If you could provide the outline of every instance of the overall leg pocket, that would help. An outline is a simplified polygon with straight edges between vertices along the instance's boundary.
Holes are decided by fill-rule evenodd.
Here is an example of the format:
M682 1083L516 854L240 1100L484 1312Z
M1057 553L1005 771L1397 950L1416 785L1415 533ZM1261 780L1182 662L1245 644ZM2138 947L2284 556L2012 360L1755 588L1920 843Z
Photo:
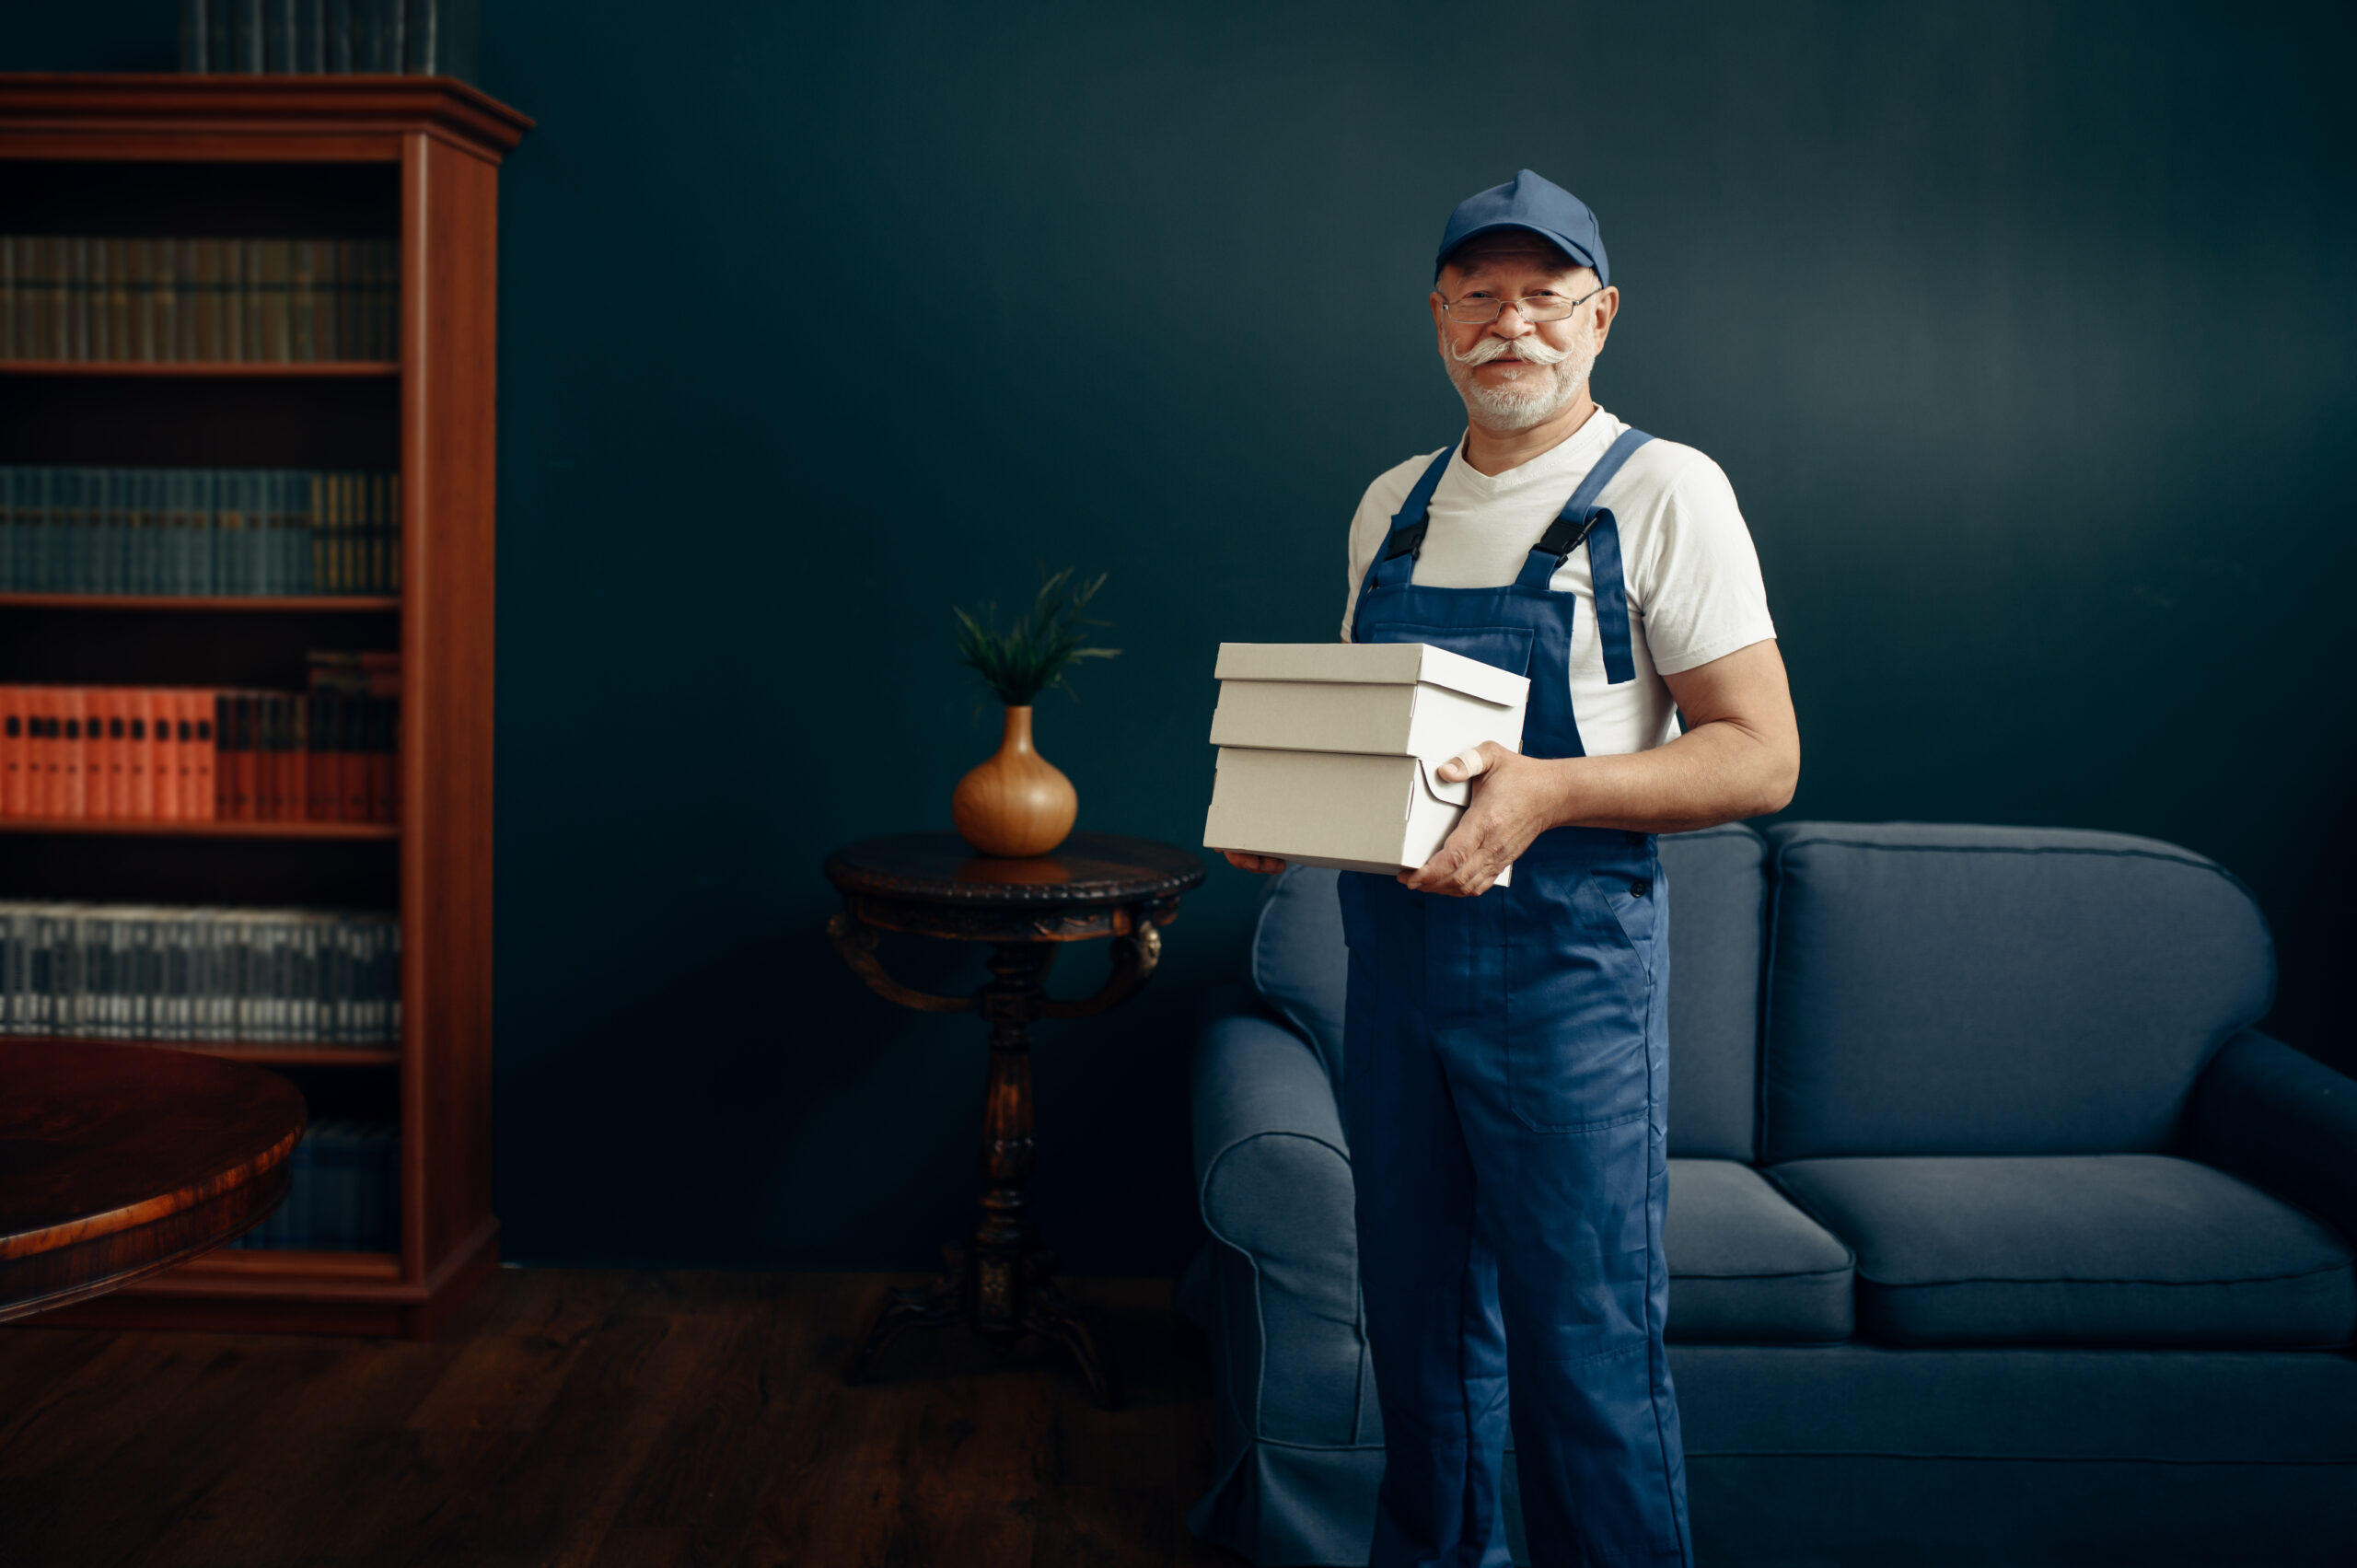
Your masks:
M1506 923L1506 1056L1508 1098L1515 1114L1525 1125L1543 1132L1588 1133L1647 1118L1651 1084L1646 1028L1653 978L1595 880L1582 876L1549 889L1513 888L1518 906Z

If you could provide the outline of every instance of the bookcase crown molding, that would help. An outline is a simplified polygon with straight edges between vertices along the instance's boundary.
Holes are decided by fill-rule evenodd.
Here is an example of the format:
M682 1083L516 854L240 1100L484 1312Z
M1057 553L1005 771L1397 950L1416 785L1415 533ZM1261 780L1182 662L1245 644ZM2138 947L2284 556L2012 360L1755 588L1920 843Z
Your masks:
M0 132L49 133L37 156L77 156L69 141L49 142L49 136L169 134L188 139L185 157L215 159L236 157L223 140L252 136L263 143L289 136L328 140L326 146L381 138L382 149L348 148L343 157L397 158L401 136L425 134L497 165L534 124L533 120L456 78L401 75L303 76L110 73L93 74L0 73ZM87 156L121 156L95 149Z

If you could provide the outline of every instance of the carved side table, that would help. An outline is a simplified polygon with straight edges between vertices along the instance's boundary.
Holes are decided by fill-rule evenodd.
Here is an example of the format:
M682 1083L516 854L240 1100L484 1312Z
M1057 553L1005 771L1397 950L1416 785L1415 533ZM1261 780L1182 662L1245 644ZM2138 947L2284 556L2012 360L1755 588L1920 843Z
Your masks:
M1117 1380L1082 1318L1051 1283L1052 1260L1037 1237L1024 1194L1034 1159L1028 1028L1033 1019L1083 1017L1105 1011L1133 995L1152 974L1160 954L1159 929L1176 918L1180 895L1203 880L1203 863L1190 852L1144 839L1078 831L1050 855L1015 861L978 856L951 831L900 834L859 842L830 855L824 872L845 898L829 930L838 952L872 990L898 1005L927 1012L977 1011L990 1026L990 1056L984 1108L981 1216L969 1246L945 1248L946 1273L930 1288L894 1292L856 1352L848 1373L857 1380L883 1345L902 1328L960 1321L1004 1349L1033 1333L1065 1346L1079 1364L1097 1405L1112 1409L1120 1400ZM992 944L991 980L970 996L935 996L903 986L886 974L876 955L878 930ZM1066 1002L1045 994L1044 981L1061 944L1098 938L1114 941L1112 974L1095 996Z

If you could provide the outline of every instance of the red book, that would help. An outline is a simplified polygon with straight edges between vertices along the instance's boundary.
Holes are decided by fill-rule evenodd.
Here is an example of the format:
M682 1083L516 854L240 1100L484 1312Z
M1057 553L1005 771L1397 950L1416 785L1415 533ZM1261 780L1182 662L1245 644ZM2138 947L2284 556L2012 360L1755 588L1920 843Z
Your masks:
M381 823L399 822L396 700L387 698L367 699L375 717L368 752L368 820Z
M89 694L89 726L93 737L92 752L97 767L91 782L90 816L117 820L128 815L127 776L123 766L126 732L122 705L122 692L117 688L94 689Z
M332 698L308 693L302 700L306 714L304 764L304 818L314 821L333 819L335 802L329 710Z
M32 688L29 697L31 719L31 744L29 758L31 816L51 819L63 814L62 712L57 688Z
M260 798L257 700L253 693L238 693L231 699L232 751L233 773L229 795L235 820L258 820Z
M90 760L86 723L87 708L87 691L79 688L62 688L56 692L57 711L63 732L59 748L59 791L54 802L59 816L77 819L88 816L87 782Z
M210 693L215 772L211 815L215 819L228 820L236 819L235 695L227 692Z
M180 692L170 690L158 690L151 693L153 715L150 730L150 768L156 819L169 820L184 819L187 816L180 786L180 749L177 736Z
M184 704L189 714L192 736L187 755L190 764L190 784L184 798L187 814L192 819L213 820L217 813L217 779L218 735L215 694L207 690L187 692Z
M285 700L278 693L267 693L259 698L262 740L258 815L261 819L277 820L287 815L284 787L284 763L288 749L289 729Z
M183 819L208 820L203 760L209 740L203 733L206 723L209 693L200 690L184 690L174 692L175 721L174 727L177 751L176 789Z
M251 779L250 820L270 820L274 815L273 754L276 743L273 699L266 693L257 693L248 698L250 719L243 739L243 754L250 760Z
M30 815L28 807L29 790L27 773L27 757L30 745L29 716L25 688L0 685L0 817L19 818Z
M335 698L340 711L337 764L340 785L339 819L356 822L369 820L366 701L341 696Z
M127 819L136 816L133 770L135 749L130 738L131 720L136 711L136 692L130 689L110 690L108 736L110 757L110 799L114 817Z
M281 818L297 821L307 817L308 787L307 770L309 728L308 705L299 695L289 692L276 698L282 719L280 768L281 783Z
M104 714L106 692L104 689L84 689L79 692L82 705L83 747L83 807L81 815L92 819L107 818L109 799Z
M46 775L49 754L46 728L49 708L46 690L39 687L19 688L25 720L25 816L37 819L49 815L46 808L49 791Z
M156 817L152 746L148 734L154 713L154 693L143 688L123 691L125 735L123 749L126 778L125 816L134 819L152 819Z
M301 704L292 693L276 693L270 699L274 712L276 744L273 755L273 770L278 818L287 819L300 819L304 813L303 794L300 774L303 738Z

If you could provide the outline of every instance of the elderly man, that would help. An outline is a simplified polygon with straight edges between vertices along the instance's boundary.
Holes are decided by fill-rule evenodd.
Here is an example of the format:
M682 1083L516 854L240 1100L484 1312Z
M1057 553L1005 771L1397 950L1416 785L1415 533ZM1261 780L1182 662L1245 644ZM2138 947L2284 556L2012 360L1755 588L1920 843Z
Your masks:
M1394 879L1344 872L1341 898L1350 952L1346 1083L1364 1296L1387 1444L1372 1568L1505 1564L1499 1480L1509 1411L1533 1564L1690 1563L1679 1422L1664 1353L1667 891L1653 837L1782 808L1798 777L1797 728L1754 551L1725 474L1701 452L1636 431L1594 403L1588 380L1620 305L1594 214L1572 194L1527 170L1458 205L1444 231L1430 304L1441 360L1468 412L1462 441L1386 471L1367 489L1351 529L1346 641L1433 643L1531 678L1522 753L1487 742L1440 770L1475 782L1466 816L1429 865ZM1229 855L1248 870L1282 869L1268 857Z

